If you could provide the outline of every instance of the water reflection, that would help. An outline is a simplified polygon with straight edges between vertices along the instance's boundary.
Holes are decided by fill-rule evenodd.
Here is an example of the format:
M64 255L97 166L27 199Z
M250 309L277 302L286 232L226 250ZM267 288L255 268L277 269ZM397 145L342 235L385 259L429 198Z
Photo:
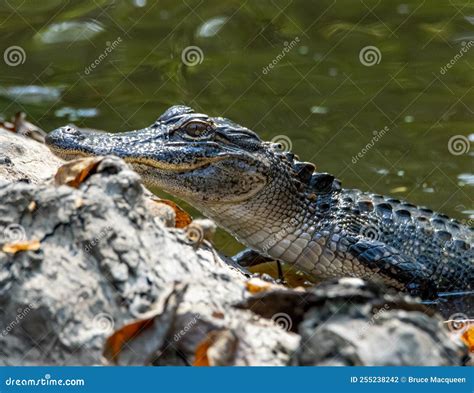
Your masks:
M320 170L333 173L347 186L408 199L414 203L428 206L462 220L468 220L474 209L472 199L474 94L472 90L474 75L474 52L468 44L474 35L473 11L470 6L418 1L365 3L357 1L274 1L270 2L170 1L151 2L144 0L116 2L105 0L76 2L11 0L0 4L1 49L19 45L26 56L13 66L0 61L0 115L7 118L17 111L24 111L43 129L50 130L71 121L85 127L113 130L135 129L150 124L171 104L184 103L209 114L226 116L254 130L267 140L283 135L290 140L294 151L304 160L313 161ZM458 135L469 138L467 152L457 155L448 149L450 138ZM202 60L194 64L183 62L183 50L195 46L202 51ZM355 164L352 160L374 137L373 131L389 129ZM231 254L239 247L231 238L221 233L217 242ZM364 48L372 48L375 61L362 57ZM120 38L121 42L103 56L109 45ZM292 41L297 43L286 51Z

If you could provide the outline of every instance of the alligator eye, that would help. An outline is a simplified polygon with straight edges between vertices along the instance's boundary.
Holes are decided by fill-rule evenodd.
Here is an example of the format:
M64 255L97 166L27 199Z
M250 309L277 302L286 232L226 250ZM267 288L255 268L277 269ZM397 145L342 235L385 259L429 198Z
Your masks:
M212 134L214 130L213 126L209 123L204 121L193 120L181 126L181 129L185 131L188 136L194 139L205 138Z

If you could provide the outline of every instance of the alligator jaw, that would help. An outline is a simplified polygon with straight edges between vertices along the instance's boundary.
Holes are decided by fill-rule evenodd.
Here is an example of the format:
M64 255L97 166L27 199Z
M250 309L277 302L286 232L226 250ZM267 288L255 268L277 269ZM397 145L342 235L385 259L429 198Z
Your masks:
M194 162L190 164L173 164L165 161L161 161L154 159L150 158L132 157L123 157L125 161L133 165L136 164L143 165L160 170L168 172L190 172L195 170L200 169L214 163L227 159L227 156L219 156L221 157L207 158L199 159ZM114 154L113 152L110 154Z

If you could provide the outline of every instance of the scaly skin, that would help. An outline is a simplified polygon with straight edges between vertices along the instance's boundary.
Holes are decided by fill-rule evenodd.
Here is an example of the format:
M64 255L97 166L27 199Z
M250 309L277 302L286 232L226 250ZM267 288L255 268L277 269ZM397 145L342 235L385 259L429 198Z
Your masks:
M352 276L370 279L380 279L397 289L427 298L435 297L439 292L471 291L474 280L473 230L443 215L397 200L356 190L342 189L338 180L328 174L315 172L313 164L296 161L294 154L281 151L277 144L262 141L255 133L226 119L194 113L192 109L181 106L174 106L164 113L152 126L132 132L112 134L81 131L73 126L59 128L48 135L46 142L55 153L64 158L92 155L116 155L131 163L142 176L146 184L159 187L193 205L242 242L261 254L295 265L318 279L343 276Z

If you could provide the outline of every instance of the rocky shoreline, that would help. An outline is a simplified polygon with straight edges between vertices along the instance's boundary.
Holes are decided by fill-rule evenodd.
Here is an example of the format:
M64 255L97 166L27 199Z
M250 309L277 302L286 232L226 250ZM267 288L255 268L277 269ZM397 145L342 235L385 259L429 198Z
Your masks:
M460 365L468 363L468 350L459 337L450 333L440 317L424 308L408 297L389 293L357 279L343 279L321 284L309 290L285 288L269 279L255 277L217 252L203 235L205 228L197 220L185 228L175 228L175 209L154 202L138 176L126 163L116 157L106 157L95 162L81 179L72 186L54 179L58 169L64 163L36 141L0 128L0 365L309 365Z

